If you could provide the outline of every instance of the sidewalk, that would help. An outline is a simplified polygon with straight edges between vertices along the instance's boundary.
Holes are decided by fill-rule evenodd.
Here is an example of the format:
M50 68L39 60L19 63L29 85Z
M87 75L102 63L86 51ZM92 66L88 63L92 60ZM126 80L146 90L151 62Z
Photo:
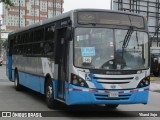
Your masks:
M160 78L158 77L151 77L150 91L159 91L160 93Z
M6 65L2 64L4 65L0 66L0 80L7 80L8 79L6 75Z

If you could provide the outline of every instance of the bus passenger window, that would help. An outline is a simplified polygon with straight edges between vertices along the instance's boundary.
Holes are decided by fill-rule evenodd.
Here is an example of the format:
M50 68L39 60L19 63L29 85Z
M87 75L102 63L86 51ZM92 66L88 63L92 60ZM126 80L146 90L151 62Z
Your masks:
M42 27L41 29L35 30L34 33L34 41L43 41L44 35L44 29Z
M34 43L33 46L34 50L33 48L33 54L36 55L43 55L43 44L45 43L42 42L40 43Z
M25 43L30 42L34 41L33 40L33 32L29 32L28 34L27 32L27 39L26 37L27 41L26 39Z
M18 50L18 46L14 46L13 49L13 54L17 54Z
M48 41L54 41L54 26L52 25L53 26L46 27L45 30L45 40Z
M26 46L26 53L27 55L31 55L32 53L32 44L30 44Z
M49 42L45 43L44 47L44 51L45 55L52 55L53 53L53 48L54 44L52 42Z

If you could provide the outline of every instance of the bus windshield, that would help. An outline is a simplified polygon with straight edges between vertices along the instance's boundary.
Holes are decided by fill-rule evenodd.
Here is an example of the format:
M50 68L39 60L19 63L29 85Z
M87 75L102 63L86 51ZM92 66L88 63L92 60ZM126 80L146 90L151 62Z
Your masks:
M132 29L133 30L127 29L129 30L119 29L95 28L77 28L75 29L74 48L74 65L77 67L92 69L116 70L133 70L144 69L148 68L148 63L149 59L148 52L148 34L145 32L139 31Z

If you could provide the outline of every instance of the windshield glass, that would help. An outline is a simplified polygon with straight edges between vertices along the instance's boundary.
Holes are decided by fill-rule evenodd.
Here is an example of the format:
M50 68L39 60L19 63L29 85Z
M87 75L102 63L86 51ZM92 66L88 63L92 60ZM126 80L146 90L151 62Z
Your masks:
M77 28L75 29L74 50L74 65L78 67L87 68L97 69L114 70L121 70L119 69L125 70L132 69L130 70L140 69L144 69L148 67L148 37L147 33L133 30L112 29L100 28Z

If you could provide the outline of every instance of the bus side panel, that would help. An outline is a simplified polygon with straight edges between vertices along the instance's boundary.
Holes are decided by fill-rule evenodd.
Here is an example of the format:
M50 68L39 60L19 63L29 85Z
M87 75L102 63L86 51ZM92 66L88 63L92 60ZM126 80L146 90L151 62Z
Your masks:
M8 77L10 81L15 81L13 79L14 77L12 75L12 56L8 56L7 61L8 59L7 64L7 71L6 72Z
M20 84L28 88L37 92L40 92L41 94L45 94L44 91L44 86L45 80L44 82L45 78L44 77L36 76L37 75L32 75L27 73L21 72L19 72L19 80ZM52 80L54 94L55 96L53 97L57 98L57 87L58 81L53 79Z
M28 73L20 72L19 73L19 83L24 86L28 88L37 92L39 92L43 94L44 94L44 82L45 78L41 76L32 75Z

